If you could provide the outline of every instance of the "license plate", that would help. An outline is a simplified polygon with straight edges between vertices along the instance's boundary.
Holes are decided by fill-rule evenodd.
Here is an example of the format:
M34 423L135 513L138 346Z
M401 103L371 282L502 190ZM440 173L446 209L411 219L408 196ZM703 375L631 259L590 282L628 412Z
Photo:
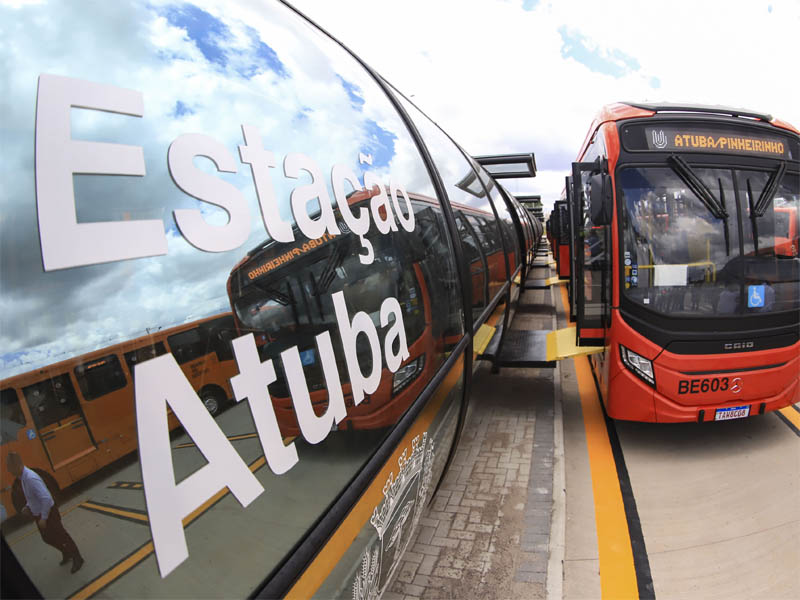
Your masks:
M747 417L750 413L750 405L741 406L717 409L715 415L715 420L717 421L734 419Z

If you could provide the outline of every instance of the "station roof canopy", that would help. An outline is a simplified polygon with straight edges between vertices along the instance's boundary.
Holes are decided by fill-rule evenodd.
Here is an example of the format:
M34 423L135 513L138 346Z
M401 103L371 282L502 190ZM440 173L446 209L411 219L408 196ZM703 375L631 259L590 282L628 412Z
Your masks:
M541 195L521 195L515 194L516 199L523 205L531 205L534 207L542 207L542 202Z
M527 154L512 154L494 155L474 156L475 160L485 168L491 175L497 179L510 179L536 177L536 165L534 153Z

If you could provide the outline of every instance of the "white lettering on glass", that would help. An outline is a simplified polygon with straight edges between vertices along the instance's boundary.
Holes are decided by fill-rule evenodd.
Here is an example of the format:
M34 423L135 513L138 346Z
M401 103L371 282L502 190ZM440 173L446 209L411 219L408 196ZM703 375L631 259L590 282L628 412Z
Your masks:
M143 96L137 91L54 75L41 74L37 99L35 156L37 207L44 270L52 270L168 254L164 225L160 219L78 223L72 177L76 174L145 176L143 147L71 139L70 111L73 107L143 117ZM172 180L183 193L226 210L229 220L224 226L208 224L198 209L176 209L173 216L183 237L196 248L209 252L223 252L241 247L250 236L250 213L245 195L235 185L194 167L193 158L200 155L211 160L219 172L238 173L237 165L231 152L218 140L200 133L180 134L167 149L167 160ZM363 186L349 166L334 163L331 170L331 184L337 206L346 226L358 237L364 251L359 257L361 264L372 264L375 258L373 244L365 237L370 228L370 215L381 235L398 231L398 222L407 232L415 228L415 218L410 199L403 185L391 179L387 189L376 173L365 171ZM320 165L303 153L288 153L284 159L284 176L298 180L305 171L312 181L293 187L289 200L296 227L310 240L341 234ZM251 125L241 125L245 144L239 146L240 163L249 165L266 232L277 242L295 241L294 225L281 218L270 170L278 165L274 152L264 148L258 128ZM345 182L356 192L370 191L362 206L353 211L345 191ZM401 208L399 197L405 198L406 215Z
M143 117L143 95L137 91L55 75L41 74L38 85L35 136L35 166L37 209L43 264L45 271L167 254L167 243L162 220L149 220L78 223L74 195L73 174L145 176L145 166L142 147L138 146L71 140L70 112L72 108L82 108L138 117Z
M316 336L317 345L324 372L328 394L328 406L325 414L318 416L314 412L297 345L281 353L282 360L299 425L304 438L311 444L316 444L324 440L331 430L334 423L339 424L346 416L346 408L329 332L325 332Z
M294 218L303 234L310 239L317 239L323 236L326 232L332 235L340 234L335 218L325 182L319 167L311 158L301 153L290 153L284 158L284 172L287 177L293 179L299 178L303 170L311 176L311 183L298 186L291 191L291 206ZM316 220L310 217L314 205L319 205L319 216Z
M351 322L349 318L343 292L336 292L332 296L337 321L339 328L352 390L354 404L358 405L364 399L364 395L373 393L377 388L380 382L381 368L381 361L380 346L376 328L368 314L362 311L356 313ZM357 337L361 334L367 337L371 354L371 368L368 376L363 374L356 350Z
M377 175L368 171L364 175L364 184L367 189L374 193L371 199L370 207L374 221L379 232L384 235L389 233L389 231L398 231L389 199L386 194L385 189Z
M201 201L221 207L228 213L229 221L225 226L211 225L205 221L200 211L196 209L180 209L173 211L177 226L187 241L199 249L209 252L222 252L238 248L246 242L250 232L250 214L246 200L240 190L235 186L196 168L193 163L194 156L202 156L211 160L220 172L237 173L237 165L233 156L224 145L213 138L199 134L183 134L173 141L168 150L168 165L170 174L175 184L187 194Z
M240 157L242 162L250 165L256 193L261 211L263 223L269 235L278 242L291 242L295 240L291 224L282 220L280 216L276 197L269 170L277 166L274 153L263 148L260 133L256 127L248 125L242 125L243 134L245 142L245 146L239 146Z
M156 555L161 576L165 577L189 556L182 520L221 490L227 487L244 508L262 493L264 489L209 414L171 353L135 365L135 398L138 444L147 510ZM170 442L166 404L169 405L208 463L176 485Z
M263 492L263 488L205 408L172 355L166 354L137 365L134 372L137 427L142 474L147 508L160 573L164 578L188 557L188 549L181 521L226 486L245 507ZM373 393L380 382L382 358L393 373L409 355L401 307L396 298L386 298L380 308L380 327L390 326L384 341L385 357L381 356L376 327L365 312L357 312L351 323L343 293L333 294L337 324L344 348L355 404L360 403L366 393ZM235 339L232 343L239 374L229 379L237 401L247 400L267 463L273 472L280 475L291 469L299 460L294 441L285 446L267 387L277 379L272 360L261 362L252 333ZM315 337L329 395L329 407L325 414L319 417L314 413L297 346L282 352L281 357L303 437L311 444L319 443L329 435L334 422L338 424L346 417L346 407L330 334L327 330ZM175 483L165 402L169 405L208 463L179 484ZM356 338L361 333L366 334L372 353L372 370L366 377L362 374L355 352ZM398 343L398 353L391 352L395 339ZM361 396L355 401L356 385Z
M275 370L271 359L261 363L252 333L233 340L233 348L239 370L239 374L231 378L230 381L237 403L247 399L265 457L271 470L279 475L288 471L299 461L294 441L284 445L278 423L268 391L268 386L276 380Z

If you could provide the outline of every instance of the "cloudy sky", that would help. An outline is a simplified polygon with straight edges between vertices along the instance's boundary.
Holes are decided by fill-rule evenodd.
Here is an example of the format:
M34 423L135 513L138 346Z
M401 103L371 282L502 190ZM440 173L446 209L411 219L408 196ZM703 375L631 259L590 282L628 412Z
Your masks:
M540 173L535 182L510 184L512 191L541 193L546 206L559 196L565 176L598 107L617 100L686 102L744 107L769 113L800 127L800 79L792 70L797 58L797 33L800 29L800 3L795 0L679 0L675 2L566 0L336 0L290 0L293 5L344 43L415 102L472 154L535 152Z
M86 19L87 2L55 2L47 8L26 0L0 0L0 36L5 69L0 69L0 127L5 159L0 162L0 346L0 378L166 327L229 310L225 283L232 267L265 235L249 168L222 173L206 159L195 165L231 185L226 189L244 198L253 221L247 242L228 252L204 254L179 234L172 210L195 207L210 224L223 225L222 211L177 189L166 169L169 144L185 133L199 133L221 143L234 164L244 124L254 125L280 162L290 152L306 152L325 170L338 163L349 164L361 176L360 153L374 156L373 170L386 180L393 176L417 193L431 194L426 171L407 132L383 93L349 56L270 0L203 0L201 8L170 0L147 0L129 5L96 1ZM671 2L669 14L656 4L613 2L613 12L602 13L605 3L520 0L405 0L294 0L295 6L350 47L416 103L472 154L536 152L540 175L530 184L509 185L513 191L541 193L547 208L560 193L565 176L598 107L616 100L669 100L752 107L800 125L797 76L790 68L796 60L799 2ZM143 94L145 115L137 118L95 110L74 109L71 114L72 138L142 146L147 175L139 178L78 175L73 178L78 222L161 219L167 240L169 255L42 272L33 173L34 132L38 77L41 72L137 90ZM285 218L294 178L273 178Z

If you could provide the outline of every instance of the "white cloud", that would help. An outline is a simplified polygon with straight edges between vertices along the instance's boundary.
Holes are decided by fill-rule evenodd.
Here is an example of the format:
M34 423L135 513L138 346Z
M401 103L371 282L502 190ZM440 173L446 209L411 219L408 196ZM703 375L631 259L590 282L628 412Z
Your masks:
M524 188L531 187L549 205L560 194L564 178L596 111L604 104L620 100L686 102L744 107L767 112L800 127L800 86L796 75L797 31L800 24L800 4L792 0L740 2L716 1L642 2L638 0L539 2L531 12L523 10L523 0L408 0L401 2L366 0L293 0L293 5L339 39L407 95L472 154L535 151L538 164L554 174L541 172L533 184L518 184ZM625 56L639 64L620 77L595 72L573 58L562 57L562 28L581 36L588 47L602 57Z

